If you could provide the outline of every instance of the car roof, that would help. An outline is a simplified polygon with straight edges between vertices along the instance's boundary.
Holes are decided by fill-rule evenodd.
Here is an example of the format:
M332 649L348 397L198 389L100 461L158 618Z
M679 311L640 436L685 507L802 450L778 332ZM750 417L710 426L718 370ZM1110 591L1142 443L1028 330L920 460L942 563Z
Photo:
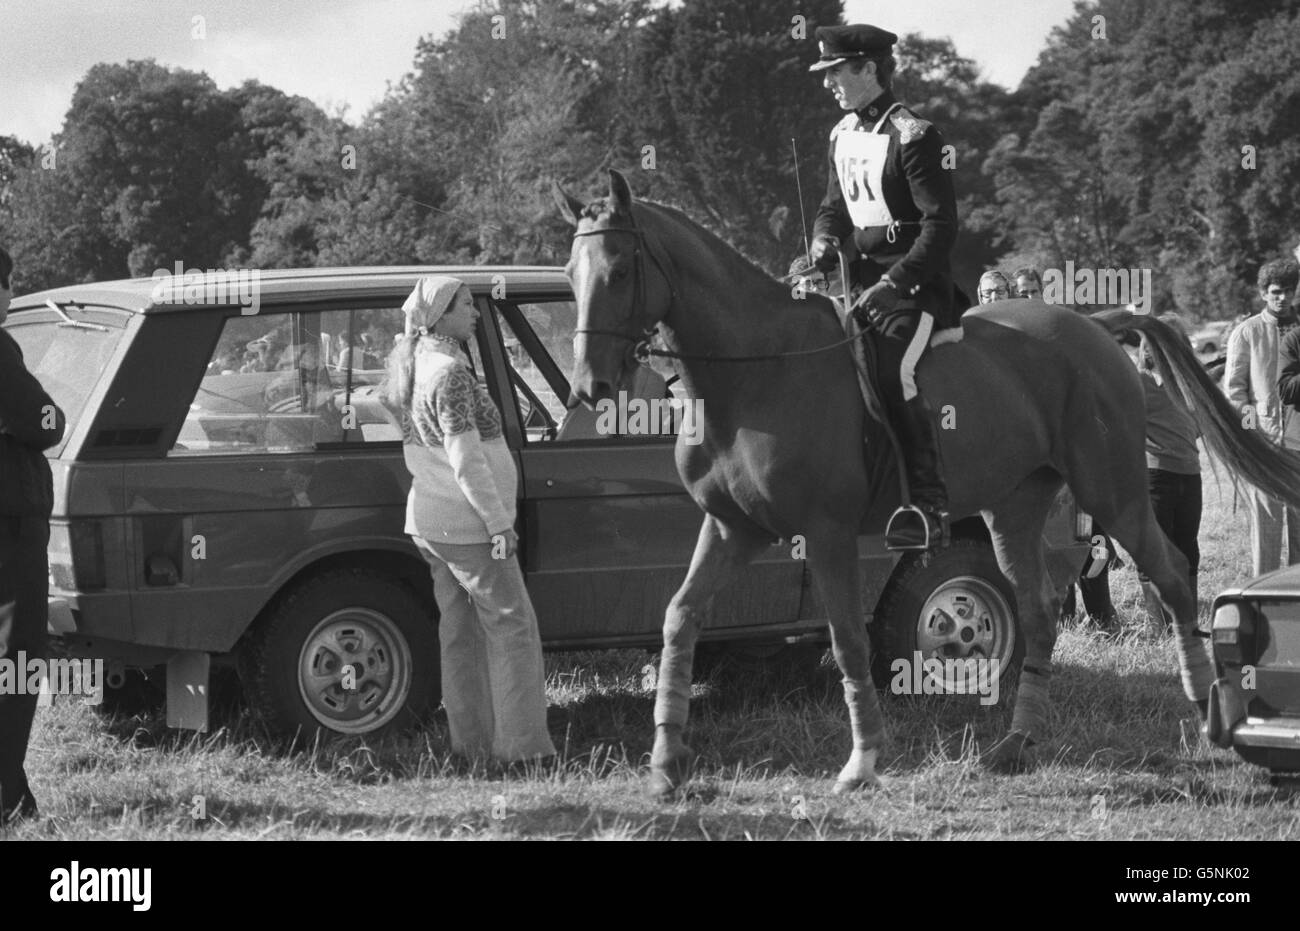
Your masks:
M170 276L177 291L203 283L205 296L236 287L255 271L260 303L277 304L308 295L314 300L358 298L389 295L413 288L418 279L427 275L447 275L461 279L475 291L489 291L504 281L509 289L560 293L569 287L562 268L555 266L397 266L206 270L187 270L184 277ZM13 298L12 312L42 306L46 301L107 306L144 314L185 311L193 308L237 305L238 300L208 300L192 303L154 299L159 278L150 277L70 285Z

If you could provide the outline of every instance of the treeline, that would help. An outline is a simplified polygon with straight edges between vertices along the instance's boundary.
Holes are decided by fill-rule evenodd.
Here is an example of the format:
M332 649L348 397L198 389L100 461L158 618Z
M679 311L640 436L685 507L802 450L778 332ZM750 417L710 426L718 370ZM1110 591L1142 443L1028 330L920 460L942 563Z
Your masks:
M839 0L689 0L668 9L640 0L499 1L467 13L448 37L420 41L411 72L355 127L305 100L254 82L223 92L205 75L143 62L94 66L82 80L51 150L0 137L0 236L20 263L19 289L145 274L179 260L192 267L426 263L563 263L569 234L550 203L549 182L558 178L580 195L597 192L610 165L629 171L638 195L679 205L776 274L803 248L795 153L809 222L826 184L826 135L840 114L807 65L816 59L815 27L844 21ZM1255 268L1300 238L1295 196L1300 184L1300 15L1295 0L1099 0L1080 4L1015 93L986 82L949 41L909 35L900 43L897 96L943 129L953 151L963 227L954 256L955 272L970 293L979 271L992 264L1153 268L1158 310L1173 307L1200 317L1226 317L1251 302Z

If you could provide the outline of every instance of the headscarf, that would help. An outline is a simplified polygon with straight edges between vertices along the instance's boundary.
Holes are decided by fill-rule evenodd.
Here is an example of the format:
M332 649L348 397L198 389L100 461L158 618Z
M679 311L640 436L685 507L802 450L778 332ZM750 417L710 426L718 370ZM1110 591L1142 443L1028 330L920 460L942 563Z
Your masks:
M436 323L447 311L460 288L466 286L458 279L450 276L430 275L420 279L402 307L405 315L405 339L399 339L387 363L388 373L387 386L383 393L383 404L400 417L405 417L410 405L415 380L415 351L420 337L431 334Z
M456 278L442 275L428 275L420 279L402 307L405 314L405 335L426 335L432 332L435 324L448 310L460 288L465 287L464 282Z

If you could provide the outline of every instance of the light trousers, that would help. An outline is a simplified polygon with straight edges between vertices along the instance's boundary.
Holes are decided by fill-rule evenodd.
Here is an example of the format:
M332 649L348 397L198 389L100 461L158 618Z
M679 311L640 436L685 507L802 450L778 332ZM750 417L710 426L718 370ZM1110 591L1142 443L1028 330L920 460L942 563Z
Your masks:
M448 717L453 752L478 760L490 755L500 761L513 762L554 755L555 751L547 729L543 661L537 619L516 557L493 559L493 544L448 544L412 537L431 568L435 596L441 613L439 627L443 703Z
M1284 523L1288 549L1288 565L1300 563L1300 510L1286 505L1278 499L1267 496L1252 488L1248 488L1248 497L1251 526L1251 548L1253 575L1258 576L1282 567L1281 551Z

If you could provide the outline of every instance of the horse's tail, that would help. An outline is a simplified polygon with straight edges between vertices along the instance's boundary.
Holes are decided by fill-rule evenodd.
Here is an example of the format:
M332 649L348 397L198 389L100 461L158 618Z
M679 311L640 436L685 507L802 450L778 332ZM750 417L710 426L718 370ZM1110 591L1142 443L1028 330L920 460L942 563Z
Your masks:
M1143 336L1162 381L1175 401L1187 408L1200 430L1208 452L1226 467L1234 483L1239 479L1269 496L1280 499L1293 506L1300 507L1300 456L1269 441L1260 431L1247 428L1243 422L1243 415L1234 408L1202 366L1185 338L1168 325L1149 315L1133 314L1123 309L1095 313L1091 316L1117 338Z

